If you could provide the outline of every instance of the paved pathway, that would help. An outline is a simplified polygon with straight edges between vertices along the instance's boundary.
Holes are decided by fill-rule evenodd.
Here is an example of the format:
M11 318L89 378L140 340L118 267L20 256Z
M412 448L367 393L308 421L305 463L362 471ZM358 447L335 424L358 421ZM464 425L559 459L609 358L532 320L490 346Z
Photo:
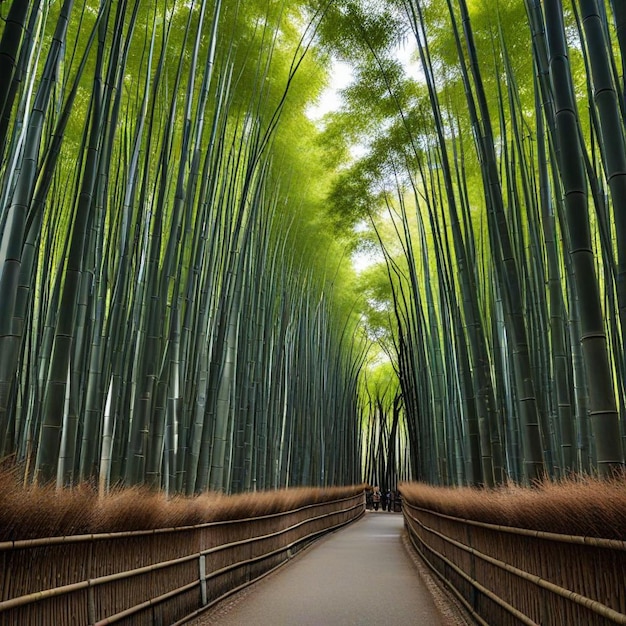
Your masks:
M215 624L221 626L311 626L376 625L395 626L408 625L445 626L454 622L442 617L415 566L402 544L403 517L399 514L380 512L368 512L362 519L348 527L322 540L285 566L232 599L224 601L210 612L190 623L196 626Z

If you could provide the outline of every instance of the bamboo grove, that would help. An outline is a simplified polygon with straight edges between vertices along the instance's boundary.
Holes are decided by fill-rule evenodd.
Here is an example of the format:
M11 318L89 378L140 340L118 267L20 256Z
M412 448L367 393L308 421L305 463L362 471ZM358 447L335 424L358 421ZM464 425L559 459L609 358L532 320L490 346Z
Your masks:
M623 467L626 430L626 39L626 11L619 0L251 0L247 2L160 0L16 0L0 4L0 454L18 461L25 482L55 482L60 486L89 480L105 491L113 484L146 484L169 492L238 491L296 485L348 484L365 480L393 490L398 480L413 478L437 484L492 485L588 472L608 476ZM328 78L330 57L351 63L355 79L344 91L344 106L315 127L305 113ZM380 259L355 277L346 244ZM399 60L399 44L413 51L412 61Z
M343 128L352 142L360 142L363 154L339 179L332 194L339 223L369 225L367 245L379 244L385 261L369 270L369 298L375 327L391 342L408 432L411 469L414 478L437 484L495 485L511 480L522 483L580 473L598 473L606 478L623 467L625 427L625 287L626 236L624 215L626 165L625 110L626 11L618 0L433 1L401 0L387 3L347 3L339 17L356 53L344 46L343 54L357 64L356 79L346 90L346 107L334 120L331 139ZM420 64L413 79L394 53L396 40L411 41ZM367 114L371 121L366 129L355 120Z
M307 184L306 144L294 142L299 126L307 123L302 109L323 83L309 49L322 15L301 3L141 0L13 1L0 6L3 20L0 47L0 457L13 456L24 469L24 481L55 482L61 486L89 480L105 491L113 484L145 484L171 492L192 494L209 489L230 492L300 485L354 484L360 480L358 375L365 355L348 305L339 306L333 290L337 262L319 252L326 239L316 231ZM304 90L298 71L310 80Z
M385 493L389 490L396 490L399 482L411 480L412 474L409 453L410 445L401 395L396 374L389 365L379 364L375 367L366 367L362 375L364 399L362 403L363 477L367 484L379 487Z

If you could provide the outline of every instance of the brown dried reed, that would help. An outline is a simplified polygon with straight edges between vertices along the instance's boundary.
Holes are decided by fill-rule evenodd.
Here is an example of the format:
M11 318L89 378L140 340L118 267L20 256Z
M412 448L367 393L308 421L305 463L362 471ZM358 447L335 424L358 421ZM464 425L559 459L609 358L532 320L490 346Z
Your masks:
M626 540L626 477L622 475L609 480L602 480L585 476L577 476L555 482L543 481L530 488L509 485L494 489L463 488L442 488L419 483L405 483L400 486L401 495L411 504L459 518L546 532L611 539Z
M85 483L71 489L56 490L53 485L22 487L15 470L0 470L0 541L6 541L85 534L157 529L196 525L207 522L247 518L285 511L306 505L351 496L363 490L364 486L325 488L298 488L227 496L219 493L208 493L193 497L176 496L169 499L162 493L139 487L117 488L103 498L99 498L96 489Z

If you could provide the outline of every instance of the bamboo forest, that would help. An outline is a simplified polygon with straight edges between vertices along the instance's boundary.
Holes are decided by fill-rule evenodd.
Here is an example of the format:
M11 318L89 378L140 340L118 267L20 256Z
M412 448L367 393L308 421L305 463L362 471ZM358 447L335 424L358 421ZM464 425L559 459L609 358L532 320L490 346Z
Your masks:
M104 494L114 485L146 485L170 494L231 493L288 487L375 484L393 488L401 480L417 480L439 486L493 486L586 474L608 477L623 468L626 415L626 3L618 0L5 0L0 8L0 458L17 464L23 484L56 483L58 488L88 482Z

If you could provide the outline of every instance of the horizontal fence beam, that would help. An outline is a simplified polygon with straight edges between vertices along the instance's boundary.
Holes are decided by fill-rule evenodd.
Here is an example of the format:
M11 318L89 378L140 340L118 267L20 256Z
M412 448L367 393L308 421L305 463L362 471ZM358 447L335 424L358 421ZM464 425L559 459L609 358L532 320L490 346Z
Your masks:
M353 520L313 532L288 544L256 557L236 562L218 570L208 573L204 577L207 581L245 566L262 561L292 549L299 544L313 539L342 527ZM146 608L188 590L190 584L151 600L135 606L101 621L96 622L95 626L103 626L117 622ZM258 541L282 534L301 526L307 522L300 522L292 527L270 534L216 547L193 556L196 558L201 558L211 552L217 552L225 549ZM311 519L310 521L322 519L337 514L334 512ZM217 604L222 598L212 600L211 605ZM191 587L201 584L201 579L197 582L191 583ZM256 581L255 579L248 582L244 587ZM134 572L124 572L130 575L134 575ZM229 591L223 597L231 595ZM356 508L351 506L348 510Z
M71 615L70 605L76 605L76 614L85 615L84 623L104 625L116 623L153 624L155 611L167 612L165 623L181 623L244 586L248 585L285 562L297 551L319 537L358 519L365 511L364 493L349 497L312 504L256 518L226 520L176 528L96 534L5 542L0 545L1 562L5 565L4 580L19 579L23 587L29 575L37 580L37 573L27 570L36 562L49 569L48 578L58 582L64 567L54 562L57 551L61 559L70 546L75 546L67 558L82 561L92 571L97 571L98 562L91 563L94 545L103 546L107 558L117 550L120 554L120 562L145 559L144 551L157 548L167 552L177 540L181 546L196 546L192 553L181 550L180 556L87 578L13 597L6 597L10 589L3 589L4 600L0 601L0 623L53 623L63 626L64 618L58 615L58 606L65 603L64 613ZM132 595L137 588L134 601L116 596L117 590L122 589L124 595ZM193 576L189 576L189 565L196 563ZM108 604L115 610L102 614ZM50 563L39 563L47 554ZM131 548L138 556L126 556ZM71 623L83 623L79 616ZM279 527L267 533L268 526Z
M350 523L355 520L350 520L311 534L275 550L257 557L237 562L206 575L207 581L245 566L262 561L266 559L292 549L304 541L309 541L336 530ZM261 575L231 590L214 599L192 615L194 615L206 610L238 591L248 586L276 569L276 567ZM96 623L95 626L102 626L113 623L127 616L140 611L143 607L139 605L131 609L118 616L112 616L106 620ZM181 588L175 592L171 592L171 595L185 591L187 589ZM187 616L179 623L183 623L189 620L191 616ZM283 561L278 567L284 565Z
M444 562L453 570L475 588L495 602L526 626L539 626L538 624L503 600L470 576L455 564L440 553L434 550L413 533L409 533L409 538L413 546L420 554L423 560L438 577L450 589L477 621L486 626L488 625L474 609L469 603L448 580L444 578L429 559L424 555L424 549L433 554ZM419 542L420 546L415 543Z
M135 538L173 533L180 533L197 530L227 526L236 523L258 523L262 521L274 519L317 508L326 506L330 503L339 503L353 500L356 496L350 496L336 500L317 502L301 506L294 509L248 518L220 520L193 525L143 530L84 534L22 540L16 540L0 542L0 551L8 551L17 549L96 541L106 541L114 539Z
M442 579L447 571L450 578L457 577L472 588L473 592L462 591L447 580L447 586L453 586L455 594L470 612L481 615L477 607L476 592L483 595L510 615L511 623L530 625L539 624L560 626L559 622L531 616L538 612L548 615L571 610L573 615L594 614L593 623L603 623L626 624L626 614L565 586L523 569L509 562L470 545L472 540L471 528L489 532L489 537L482 537L482 543L492 549L506 551L501 545L505 536L523 537L528 543L528 549L540 552L547 542L569 545L569 552L564 546L561 551L570 554L572 567L577 559L577 549L613 551L618 568L624 566L623 554L625 542L595 538L571 536L510 527L454 517L411 504L405 500L403 507L405 523L411 543L427 564ZM534 593L519 593L519 597L527 596L529 606L515 606L501 597L502 592L517 597L510 587L517 585L516 580L543 595L540 603ZM620 570L614 575L622 589L604 589L605 597L619 598L623 591L623 578ZM472 572L478 570L476 558L494 569L480 581ZM570 608L552 610L550 604L555 596ZM507 574L506 582L501 582L504 576L497 576L497 570ZM606 571L602 571L602 580L611 580ZM449 536L453 529L456 537ZM428 517L429 523L420 518ZM439 549L434 546L439 540ZM498 587L505 584L506 589Z
M469 526L494 530L498 532L529 537L537 539L545 539L550 541L573 544L585 545L612 550L626 551L626 541L591 537L590 536L568 535L530 529L495 524L447 515L440 512L425 508L416 506L408 502L405 502L406 507L416 511L421 511L440 518L449 520Z
M95 622L93 626L104 626L118 622L122 620L133 616L140 612L177 596L197 586L198 582L193 582L173 590L135 606L99 621Z

